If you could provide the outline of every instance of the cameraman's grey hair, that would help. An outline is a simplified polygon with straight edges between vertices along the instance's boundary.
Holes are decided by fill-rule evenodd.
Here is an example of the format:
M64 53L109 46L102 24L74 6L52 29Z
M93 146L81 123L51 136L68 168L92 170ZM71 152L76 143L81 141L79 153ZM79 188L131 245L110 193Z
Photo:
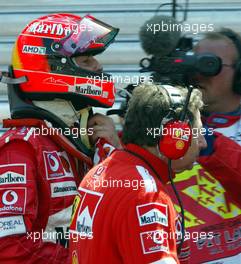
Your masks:
M204 105L203 101L202 100L202 94L198 89L194 88L191 94L190 100L189 101L188 110L193 113L194 113L199 110L201 110ZM179 88L180 93L183 98L186 98L188 92L188 88L181 86L177 86L178 90ZM195 120L195 115L194 118Z
M191 97L189 103L189 110L193 112L193 111L202 109L203 105L202 96L202 94L198 89L194 88L191 94ZM182 97L186 98L188 91L188 89L186 87L178 86L179 89L182 96Z

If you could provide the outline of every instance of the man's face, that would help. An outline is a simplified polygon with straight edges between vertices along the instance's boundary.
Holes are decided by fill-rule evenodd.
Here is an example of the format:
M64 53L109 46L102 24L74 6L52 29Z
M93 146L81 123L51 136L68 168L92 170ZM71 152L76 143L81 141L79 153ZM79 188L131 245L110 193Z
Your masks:
M216 40L204 39L199 42L195 48L195 51L197 54L207 52L212 53L216 55L222 59L222 67L221 71L218 75L211 77L207 77L199 75L197 78L198 83L200 87L203 97L204 104L207 105L206 110L210 112L217 110L217 105L226 100L224 99L233 95L232 87L234 74L235 71L233 65L235 61L238 56L237 51L234 45L227 40L224 39L220 40Z
M184 157L180 159L172 161L172 168L175 172L179 172L183 171L187 169L189 170L192 169L194 163L197 159L199 155L200 150L206 148L207 146L206 140L202 134L198 133L198 134L193 135L191 145L188 150ZM200 113L198 110L196 113L196 118L194 126L195 130L196 131L200 131L202 124L201 120Z
M92 56L79 56L74 58L75 63L81 68L89 71L100 72L103 70L102 65Z

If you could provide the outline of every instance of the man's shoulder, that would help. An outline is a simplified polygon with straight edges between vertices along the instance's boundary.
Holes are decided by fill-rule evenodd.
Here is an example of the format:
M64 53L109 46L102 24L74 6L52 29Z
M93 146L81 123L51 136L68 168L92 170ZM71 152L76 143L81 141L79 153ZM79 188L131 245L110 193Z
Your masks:
M132 192L136 195L147 195L151 193L155 193L159 192L161 188L159 182L145 166L131 162L127 162L123 160L119 159L114 159L108 156L108 158L90 170L85 177L81 185L83 187L89 188L93 190L97 190L105 192L111 192L132 193Z
M13 140L22 140L28 142L34 141L38 139L39 140L44 140L46 137L37 131L36 132L36 127L28 126L20 126L16 127L12 127L5 131L0 138L0 141L5 141L3 142L7 143Z
M10 127L0 138L0 149L5 148L3 149L7 149L10 151L29 151L33 153L38 153L39 151L43 151L48 149L50 148L54 150L57 149L57 146L53 140L47 136L43 135L37 131L36 132L36 127L32 126L18 126L16 127Z

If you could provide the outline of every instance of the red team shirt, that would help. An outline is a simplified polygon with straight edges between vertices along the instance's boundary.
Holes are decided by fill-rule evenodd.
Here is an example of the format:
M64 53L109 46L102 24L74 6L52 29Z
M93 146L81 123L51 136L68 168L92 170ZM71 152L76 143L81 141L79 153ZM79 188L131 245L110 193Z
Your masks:
M165 189L165 185L168 180L168 176L167 165L158 158L146 150L133 144L128 144L127 149L140 155L151 164L161 178L162 183L148 165L139 158L122 150L117 150L113 152L111 156L97 166L90 170L81 183L74 204L71 224L70 229L71 234L70 249L72 257L72 263L86 264L89 263L109 263L113 264L122 263L151 263L153 262L173 264L178 263L188 263L189 249L187 245L187 241L184 242L182 253L179 261L176 253L177 247L175 236L177 230L180 230L180 222L171 200Z
M176 175L174 181L185 208L185 226L187 231L192 235L190 263L193 264L207 263L214 264L237 264L241 263L241 118L241 109L234 115L212 115L203 123L215 128L215 132L219 133L212 144L208 141L209 150L199 158L199 163L196 163L192 170ZM208 237L196 237L202 233L213 233ZM176 197L170 192L173 201L176 203ZM171 191L171 185L167 188Z
M22 120L9 120L5 122L10 128L0 139L0 264L53 264L68 263L68 231L74 198L77 193L77 187L84 172L81 161L77 168L77 159L74 159L74 154L63 148L63 145L68 144L65 138L60 145L48 136L39 135L35 137L34 129L43 126L43 120L28 119ZM71 149L71 145L67 146Z

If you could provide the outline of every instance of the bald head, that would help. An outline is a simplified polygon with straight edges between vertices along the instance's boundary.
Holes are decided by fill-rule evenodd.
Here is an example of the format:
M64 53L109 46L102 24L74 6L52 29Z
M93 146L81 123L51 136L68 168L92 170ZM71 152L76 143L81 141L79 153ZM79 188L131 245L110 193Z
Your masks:
M221 71L218 75L210 77L200 76L197 77L203 96L203 100L205 104L206 111L211 112L230 112L236 110L239 106L241 97L233 91L233 83L235 71L235 65L239 57L239 52L232 40L222 34L218 33L209 33L195 46L194 51L199 54L208 52L216 55L221 58L222 62L222 67Z
M221 58L225 58L232 64L233 64L238 60L240 55L238 49L230 38L220 33L219 33L212 32L205 35L204 39L203 39L195 46L194 50L198 52L198 53L203 52L208 48L210 52L214 53ZM224 60L223 63L227 63ZM240 42L241 44L241 40L240 38Z

